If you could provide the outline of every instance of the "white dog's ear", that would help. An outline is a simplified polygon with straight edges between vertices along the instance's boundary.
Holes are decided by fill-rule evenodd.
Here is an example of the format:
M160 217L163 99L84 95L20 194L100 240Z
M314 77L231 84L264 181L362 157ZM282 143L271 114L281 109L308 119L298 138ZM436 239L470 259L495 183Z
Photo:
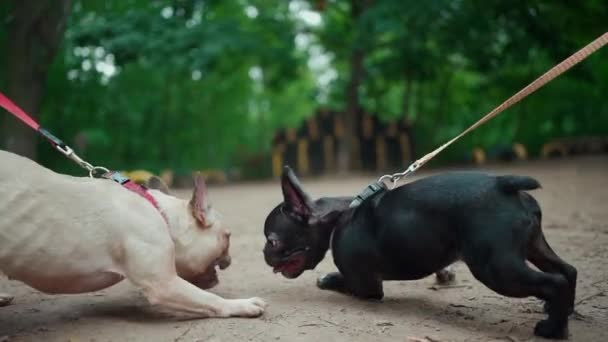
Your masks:
M210 204L208 200L207 187L204 178L200 173L196 173L194 177L194 188L192 198L190 202L193 217L196 219L199 226L205 228L210 226L210 223L208 219L209 205Z
M147 180L146 185L147 188L161 191L162 193L169 194L169 189L165 182L160 178L156 176L152 176Z

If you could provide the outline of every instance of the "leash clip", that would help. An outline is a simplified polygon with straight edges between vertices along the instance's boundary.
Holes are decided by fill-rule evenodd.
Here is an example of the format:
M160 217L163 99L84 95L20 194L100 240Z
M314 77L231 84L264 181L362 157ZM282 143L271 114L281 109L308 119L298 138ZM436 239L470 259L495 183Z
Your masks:
M378 183L384 183L385 180L389 179L392 183L391 190L395 188L397 184L400 179L405 177L412 173L413 173L422 165L418 162L420 161L414 161L405 171L398 173L382 175L378 180Z
M101 178L105 174L110 172L110 170L104 167L98 166L94 166L88 162L79 157L73 150L73 149L68 146L64 144L59 145L55 145L55 148L67 157L73 161L81 167L87 170L90 178Z

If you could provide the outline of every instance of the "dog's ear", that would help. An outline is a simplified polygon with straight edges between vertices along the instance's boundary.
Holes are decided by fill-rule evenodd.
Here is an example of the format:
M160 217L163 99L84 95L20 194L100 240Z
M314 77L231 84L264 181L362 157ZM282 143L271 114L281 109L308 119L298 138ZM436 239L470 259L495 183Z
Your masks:
M284 197L284 202L288 210L301 217L308 219L312 213L312 202L308 195L303 190L295 174L289 166L285 166L283 170L281 181L283 195Z
M195 218L200 227L209 227L208 215L209 209L209 202L208 198L207 187L204 178L199 172L194 175L194 188L192 198L190 202L193 217Z
M169 194L169 189L165 182L160 178L156 176L152 176L147 180L145 184L147 188L161 191L162 193Z

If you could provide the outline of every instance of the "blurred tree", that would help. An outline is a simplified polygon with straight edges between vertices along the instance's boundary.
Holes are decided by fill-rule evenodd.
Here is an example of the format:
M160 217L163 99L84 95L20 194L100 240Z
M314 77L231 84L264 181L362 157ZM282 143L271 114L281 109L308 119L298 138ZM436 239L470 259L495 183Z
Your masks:
M117 167L160 169L164 167L186 170L194 168L227 167L269 148L273 133L279 126L294 125L313 111L314 80L309 77L304 55L294 47L295 25L287 3L276 5L264 1L230 2L193 0L189 1L109 1L100 2L76 1L66 37L66 47L50 78L53 88L74 89L68 97L58 93L46 103L43 119L62 137L86 137L87 154L94 155L98 162ZM43 162L54 165L53 156L43 158ZM70 122L62 127L58 122Z
M327 2L322 14L326 25L318 34L321 43L332 52L339 76L332 84L330 103L339 108L348 108L348 93L340 90L350 80L358 78L346 66L350 61L351 46L364 47L363 69L356 72L363 75L359 89L359 100L364 110L377 114L384 120L406 117L414 122L418 153L424 153L453 136L552 66L605 31L602 21L608 15L607 9L594 0L577 3L576 10L568 2L527 1L503 2L495 0L482 2L433 0L424 2L403 0L388 0L373 2L359 23L355 23L348 11L350 1L335 1ZM539 93L471 135L441 155L442 160L462 159L465 151L475 146L489 147L501 143L523 142L536 152L543 142L554 137L588 134L608 133L607 125L591 127L584 124L595 120L589 117L583 120L573 119L584 113L600 113L606 110L600 98L593 95L606 86L600 81L606 66L598 62L601 56L594 56ZM574 84L588 88L576 90ZM556 89L569 88L570 92Z
M361 108L359 96L360 87L364 74L364 68L363 64L366 50L366 46L362 44L363 39L357 37L363 32L362 17L365 12L372 2L372 0L350 0L350 20L354 21L355 40L350 42L349 79L346 86L346 108L341 113L341 122L344 127L343 132L343 137L338 145L337 166L339 172L346 172L352 168L353 146L353 140L356 134L356 125L357 115Z

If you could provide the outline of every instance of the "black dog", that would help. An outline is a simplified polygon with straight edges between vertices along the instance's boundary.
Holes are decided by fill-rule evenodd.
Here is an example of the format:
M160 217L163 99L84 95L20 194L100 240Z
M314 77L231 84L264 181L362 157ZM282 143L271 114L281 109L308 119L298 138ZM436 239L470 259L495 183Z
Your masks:
M539 188L539 183L532 178L516 176L495 176L474 172L455 172L428 177L391 190L382 189L354 208L348 208L354 197L321 198L313 202L302 189L294 173L286 166L282 178L283 202L268 215L264 228L267 241L264 251L266 263L288 278L296 278L306 270L314 268L324 257L331 244L335 264L340 272L327 274L318 280L318 287L350 294L360 298L379 299L383 297L382 280L413 280L428 276L459 260L464 261L477 279L491 289L502 295L513 297L535 296L545 301L549 318L538 322L534 334L549 338L568 338L568 315L573 311L577 271L558 257L547 243L541 229L541 210L535 199L524 191ZM542 271L535 271L525 263L527 259Z

